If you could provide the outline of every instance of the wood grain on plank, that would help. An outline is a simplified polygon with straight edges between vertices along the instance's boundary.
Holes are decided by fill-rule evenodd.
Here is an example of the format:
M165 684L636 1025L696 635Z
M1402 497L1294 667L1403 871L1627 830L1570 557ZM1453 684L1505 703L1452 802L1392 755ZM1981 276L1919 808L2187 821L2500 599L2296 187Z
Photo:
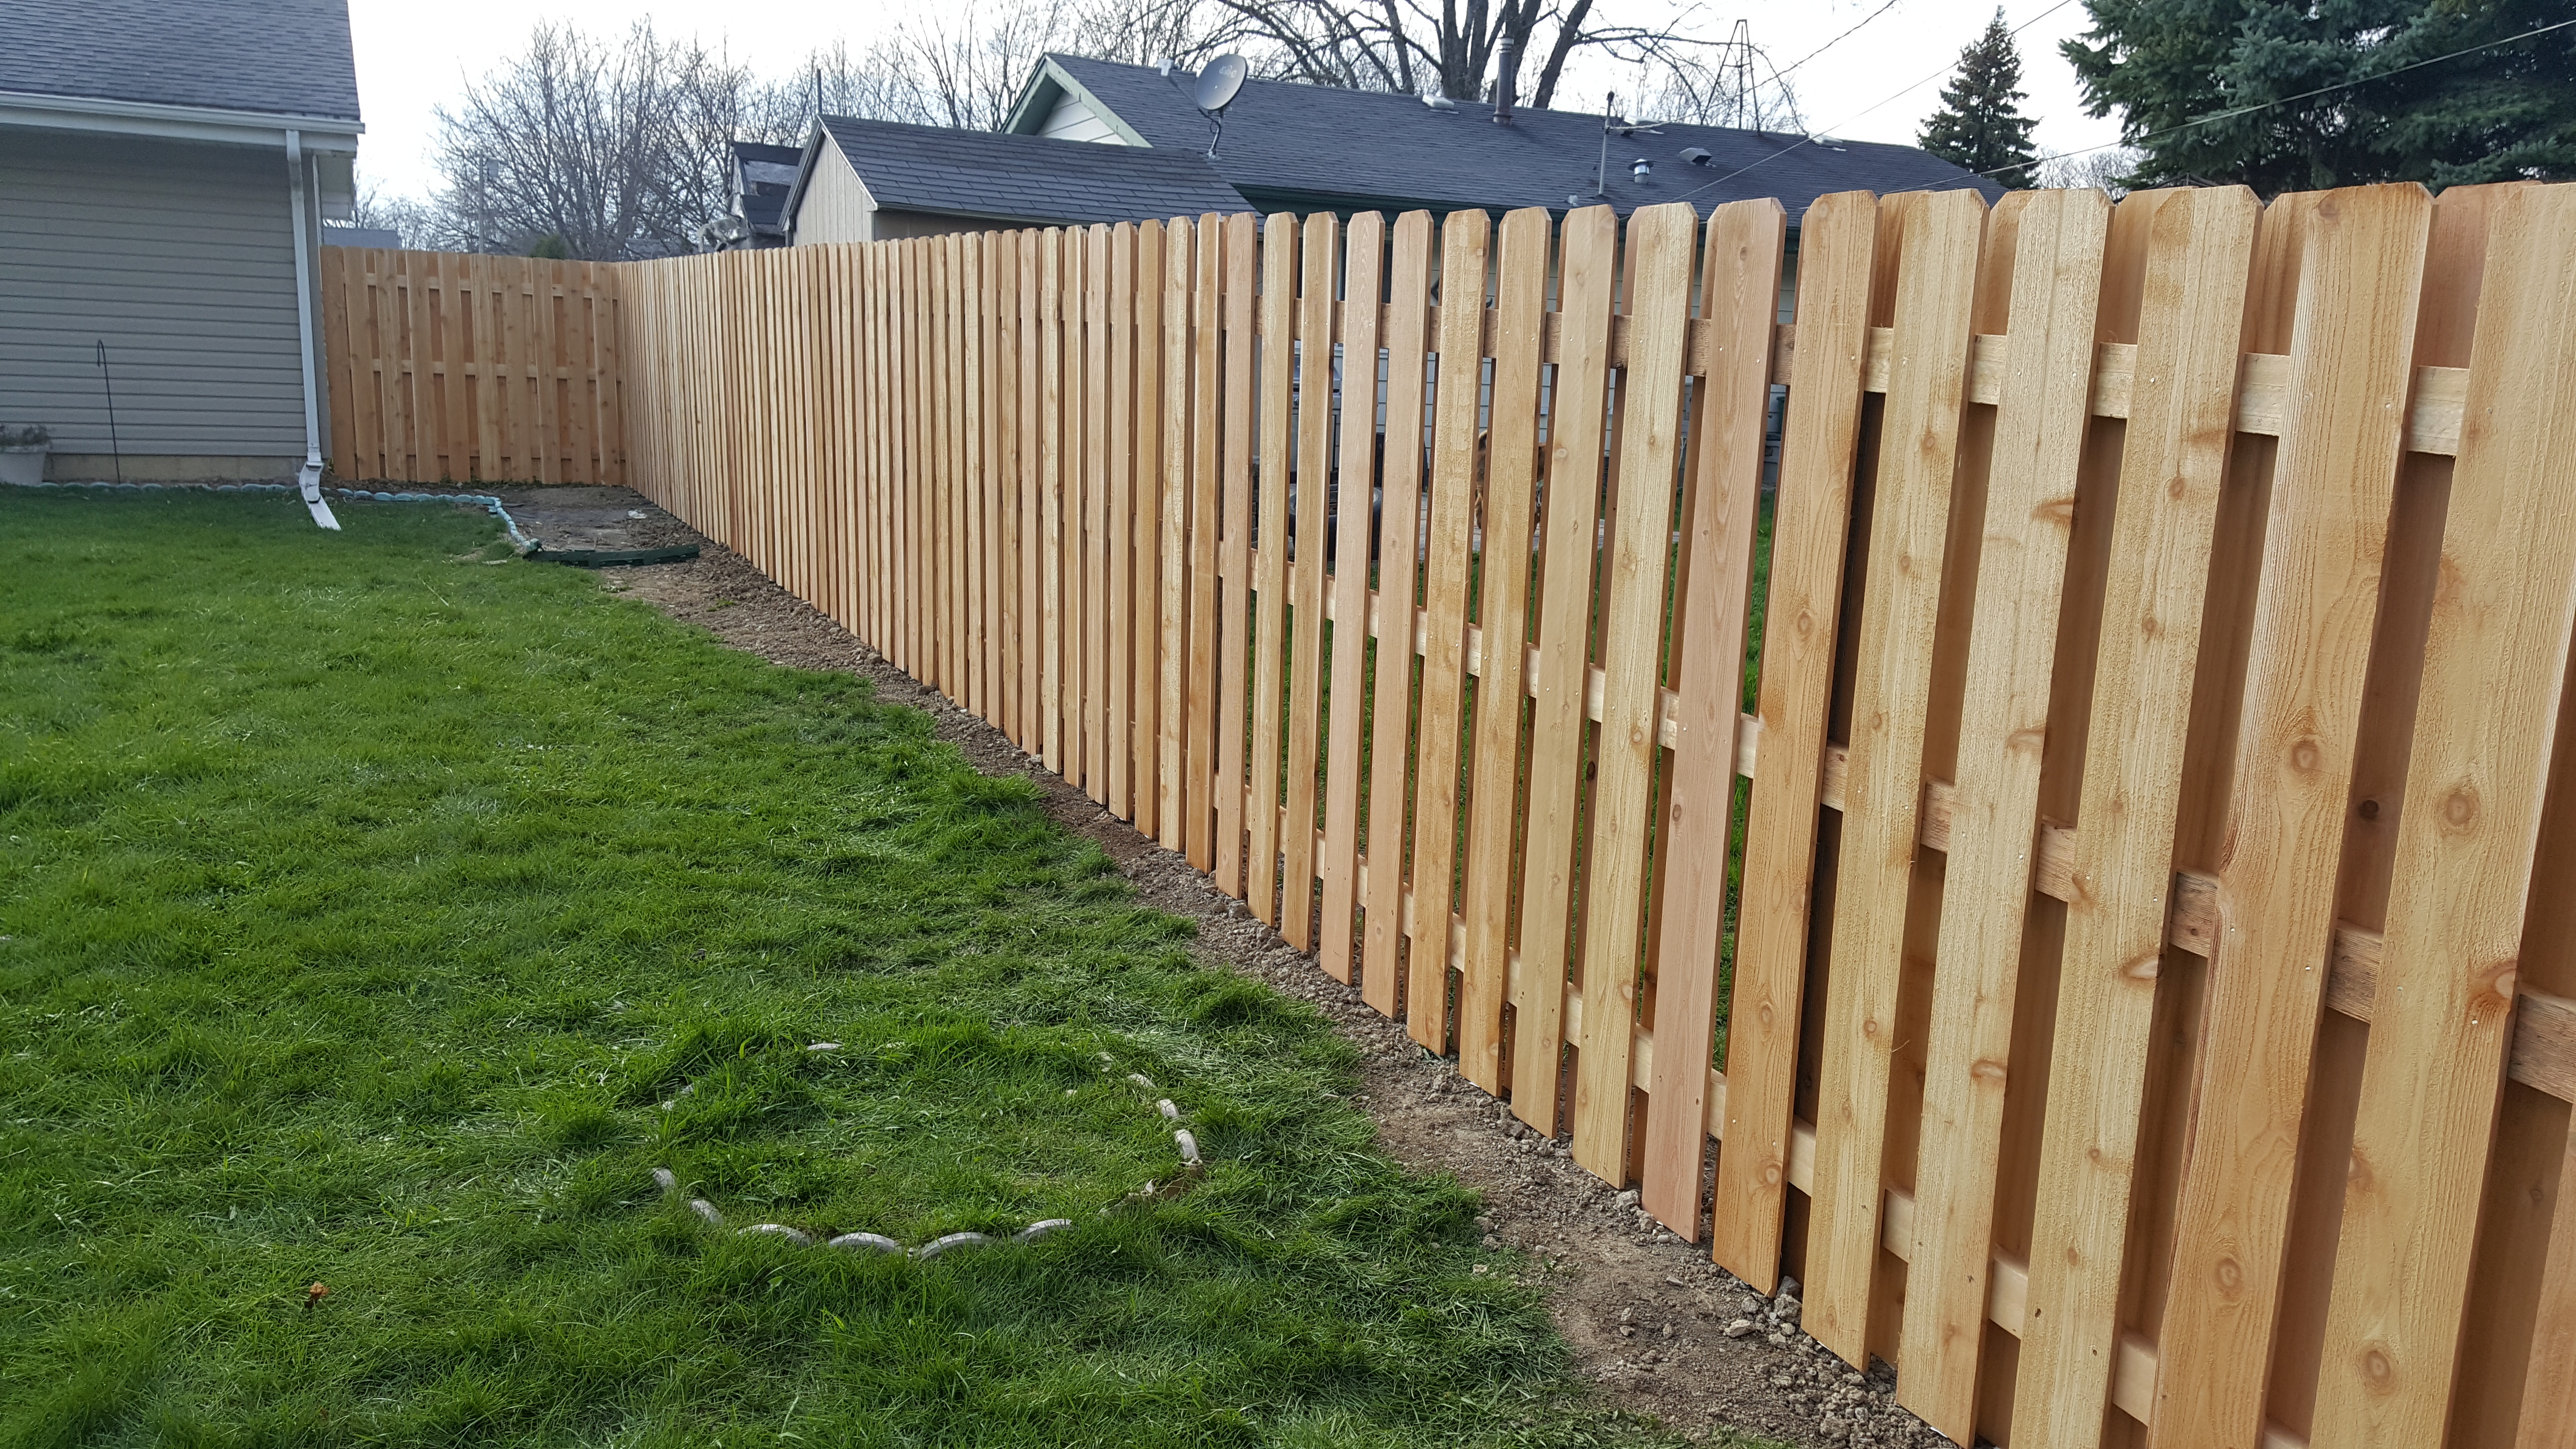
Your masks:
M1609 343L1619 253L1616 217L1606 206L1569 213L1563 224L1557 321L1564 346L1551 393L1532 718L1519 958L1526 977L1509 995L1515 1010L1511 1102L1517 1118L1547 1133L1556 1132L1581 794L1589 728L1590 634L1610 378Z
M2115 224L2146 249L2145 281L2136 324L2139 370L2160 382L2128 417L2107 582L2076 836L2032 1241L2028 1318L2022 1338L2014 1417L2019 1430L2074 1449L2099 1441L2116 1357L2120 1280L2156 990L2172 896L2175 825L2211 547L2228 455L2228 417L2258 203L2240 187L2137 194L2123 202Z
M1038 308L1043 396L1041 403L1040 560L1040 714L1042 759L1048 769L1063 774L1067 767L1064 701L1066 670L1066 593L1064 540L1066 535L1066 441L1064 431L1066 384L1062 299L1065 282L1066 238L1062 230L1048 229L1041 241Z
M994 393L989 343L992 305L985 234L969 233L964 236L964 369L967 381L966 553L968 564L968 621L966 631L968 709L981 718L990 719L999 713L992 691L997 651L992 634L992 518Z
M1856 680L1820 1082L1818 1179L1809 1249L1807 1330L1850 1363L1866 1362L1896 1019L1922 792L1925 718L1964 394L1971 304L1986 211L1981 196L1954 192L1893 198L1882 206L1903 208L1894 315L1896 342L1861 615Z
M1729 1144L1716 1166L1712 1253L1714 1260L1764 1293L1777 1287L1782 1237L1826 735L1862 407L1861 380L1877 229L1877 203L1868 193L1850 192L1819 198L1802 221L1797 306L1802 345L1793 360L1782 447L1757 712L1763 759L1749 798L1735 977L1728 1018L1726 1127Z
M1248 897L1245 874L1246 711L1249 703L1252 469L1253 420L1255 412L1255 316L1259 237L1254 217L1238 213L1222 223L1222 313L1224 321L1223 391L1221 633L1218 679L1215 876L1219 889L1239 898Z
M1256 918L1278 926L1279 870L1285 653L1290 602L1286 588L1295 358L1293 348L1297 274L1298 224L1292 213L1269 216L1263 230L1260 309L1263 322L1259 368L1258 465L1254 476L1258 501L1253 563L1255 658L1251 671L1251 796L1246 894Z
M1106 656L1102 615L1106 608L1102 527L1107 459L1108 330L1106 324L1107 226L1069 234L1067 317L1068 389L1068 643L1068 778L1096 802L1106 798L1105 723L1101 713L1105 688Z
M998 726L1026 753L1024 728L1025 678L1026 457L1026 413L1031 394L1022 348L1022 257L1026 233L1006 233L991 237L991 272L994 291L992 344L996 403L995 585L998 602L995 623L999 633Z
M1778 300L1786 217L1777 202L1765 199L1721 205L1710 218L1703 246L1702 329L1714 337L1695 422L1698 458L1685 504L1672 645L1672 682L1679 709L1656 888L1659 931L1654 1030L1664 1049L1655 1074L1643 1153L1641 1206L1686 1239L1697 1241L1706 1140L1704 1116L1728 898L1728 861L1756 534L1765 461L1771 336Z
M1386 273L1386 226L1380 214L1363 212L1352 219L1345 244L1344 291L1351 302L1366 304L1343 342L1340 449L1333 511L1334 553L1330 605L1336 615L1332 651L1324 839L1320 854L1321 899L1317 958L1327 973L1344 982L1351 980L1357 904L1357 866L1369 636L1366 626L1370 593L1371 489L1375 474L1379 306Z
M1994 422L1961 717L1948 864L1940 918L1915 1188L1915 1232L1904 1314L1899 1402L1960 1443L1973 1438L2006 1093L2012 1070L2014 1006L2031 900L2042 765L2079 467L2089 418L2087 403L2110 205L2099 190L2015 193L1997 207L1997 231L2013 222L2007 374Z
M945 452L947 437L941 316L944 304L939 238L927 238L911 244L916 268L913 314L917 320L914 391L915 467L912 495L915 548L910 586L916 596L914 654L915 675L936 689L946 668L946 599L943 585L947 538ZM775 392L774 378L762 381L764 392ZM763 459L764 472L773 467L771 460Z
M1162 441L1158 488L1158 587L1156 781L1156 839L1167 851L1186 852L1192 833L1187 825L1185 774L1188 681L1190 666L1190 519L1192 456L1190 287L1195 236L1187 218L1176 218L1163 229L1159 304Z
M2399 462L2354 751L2336 894L2336 916L2377 930L2385 923L2425 650L2441 579L2443 519L2453 469L2450 459L2404 455ZM2269 1413L2309 1430L2325 1343L2354 1117L2367 1053L2367 1036L2328 1016L2322 1022L2285 1260L2280 1328L2275 1332ZM2499 188L2449 187L2434 204L2410 361L2467 364L2487 228L2485 203Z
M1393 227L1386 334L1388 377L1375 597L1381 617L1411 619L1415 610L1428 348L1427 316L1434 224L1426 212L1401 215ZM1383 639L1373 667L1367 849L1380 865L1360 889L1363 914L1362 993L1369 1006L1392 1018L1400 1010L1404 974L1406 860L1412 796L1410 773L1416 651L1407 639L1387 648Z
M961 695L959 643L961 591L958 584L960 510L958 504L959 465L956 422L959 410L956 364L955 235L932 238L927 243L928 390L926 394L933 463L925 557L932 621L925 641L929 684L954 699ZM767 391L782 401L791 396L783 363L773 350L773 372ZM774 324L767 332L774 340L784 330ZM772 455L773 488L780 461ZM791 249L774 254L783 259L792 254Z
M1131 825L1149 839L1160 834L1161 640L1165 613L1162 603L1162 479L1164 471L1163 288L1165 234L1161 222L1148 220L1137 225L1137 290L1130 325L1134 333L1136 470L1129 623L1132 656L1131 709L1129 738Z
M1054 705L1059 719L1060 772L1067 783L1080 788L1087 767L1082 709L1085 652L1082 529L1085 425L1087 420L1085 319L1082 297L1087 271L1087 245L1084 231L1069 227L1062 232L1056 334L1061 379L1057 400L1060 446L1058 526L1050 533L1050 545L1057 558L1060 654Z
M1339 219L1328 210L1309 215L1303 229L1295 451L1291 469L1281 476L1293 480L1294 549L1299 564L1287 590L1289 612L1289 695L1281 899L1282 935L1299 952L1313 948L1316 823L1326 566L1325 532L1330 484L1334 378L1331 314L1340 259Z
M1482 359L1482 307L1461 307L1438 334L1437 386L1432 437L1430 505L1424 549L1425 642L1417 735L1412 881L1422 923L1436 927L1445 921L1454 898L1465 655ZM1414 1040L1437 1053L1448 1051L1449 957L1444 934L1414 937L1407 987L1407 1026ZM1455 212L1443 222L1440 284L1450 298L1482 299L1486 283L1492 226L1485 212Z
M1541 377L1539 341L1546 310L1552 226L1547 211L1533 208L1508 213L1500 229L1496 275L1496 314L1486 436L1479 607L1482 643L1500 658L1519 659L1527 646L1532 533ZM1456 1032L1459 1072L1491 1095L1503 1092L1503 1013L1512 911L1525 693L1515 672L1499 668L1483 675L1476 694L1463 866L1466 943L1460 966Z
M334 472L348 478L372 476L374 469L361 469L357 463L355 439L357 420L365 414L357 384L358 368L348 324L350 295L363 286L363 249L331 247L320 252L319 289L322 300L325 366L332 396L349 400L329 411L327 445ZM468 381L460 368L455 385L461 389Z
M1119 821L1137 817L1133 790L1133 719L1136 715L1136 635L1130 625L1136 610L1136 349L1136 226L1120 221L1111 228L1103 331L1108 334L1108 413L1100 495L1100 581L1105 591L1100 616L1100 766L1109 780L1098 798Z
M1628 1031L1603 1031L1600 1024L1635 1022L1646 896L1646 849L1659 755L1657 722L1673 497L1681 446L1682 365L1698 227L1696 213L1685 204L1641 208L1629 221L1633 257L1626 288L1631 343L1619 427L1624 437L1614 475L1618 499L1602 566L1604 694L1589 835L1582 975L1586 1018L1597 1025L1574 1071L1573 1150L1577 1163L1614 1183L1626 1178L1630 1047Z
M2576 274L2567 267L2564 238L2576 231L2576 192L2531 187L2506 193L2492 209L2468 394L2401 810L2374 1018L2365 1060L2325 1339L2315 1437L2326 1443L2424 1443L2442 1434L2456 1364L2477 1208L2509 1047L2520 939L2576 610L2576 517L2565 509L2554 472L2576 443L2576 366L2564 344L2576 331Z
M1219 585L1220 479L1224 387L1221 302L1224 226L1215 215L1203 215L1196 226L1194 271L1191 278L1189 520L1189 629L1183 757L1184 850L1195 869L1215 873L1213 784L1217 767L1217 699L1220 688L1219 617L1224 597Z
M2260 1433L2299 1137L2327 965L2335 888L2379 573L2400 448L2405 392L2431 206L2422 189L2409 185L2344 190L2316 199L2305 218L2291 356L2300 403L2279 443L2219 894L2220 934L2207 995L2197 1119L2178 1207L2176 1257L2164 1321L2192 1325L2167 1345L2161 1363L2154 1439L2163 1445L2245 1445Z
M1163 539L1166 426L1164 373L1165 231L1160 221L1147 220L1137 226L1137 285L1131 325L1135 336L1135 508L1131 547L1130 633L1132 640L1131 720L1129 737L1131 824L1149 839L1161 834L1163 653L1162 642L1167 618L1176 630L1180 623L1164 608Z
M1134 779L1136 556L1138 442L1136 410L1139 356L1136 345L1137 231L1131 223L1120 223L1110 228L1110 279L1106 305L1108 378L1103 522L1101 534L1102 576L1105 583L1103 692L1097 710L1103 722L1106 787L1101 797L1113 816L1131 822L1135 819Z
M1110 769L1113 740L1111 635L1123 616L1113 594L1111 518L1116 506L1117 478L1125 472L1124 437L1127 421L1112 405L1123 389L1114 361L1113 299L1118 296L1115 280L1116 230L1105 224L1091 227L1085 235L1085 266L1081 298L1084 332L1084 435L1081 514L1077 530L1083 561L1084 670L1081 674L1084 790L1096 803L1110 804L1114 781Z
M2541 1267L2541 1285L2514 1449L2576 1449L2576 1374L2567 1371L2576 1361L2576 1126L2571 1126L2558 1176L2547 1257Z

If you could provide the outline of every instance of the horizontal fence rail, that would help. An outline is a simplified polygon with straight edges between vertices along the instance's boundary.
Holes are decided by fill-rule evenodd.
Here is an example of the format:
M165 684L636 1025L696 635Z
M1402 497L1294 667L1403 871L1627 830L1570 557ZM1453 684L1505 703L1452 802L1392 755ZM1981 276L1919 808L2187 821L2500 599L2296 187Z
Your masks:
M1231 217L681 258L614 268L636 483L1200 869L1588 1168L1759 1289L1801 1279L1806 1329L1847 1360L1897 1365L1900 1401L1953 1438L2041 1445L2564 1444L2576 1394L2576 761L2567 691L2576 588L2576 187L2509 186L2255 197L2239 189L1825 197L1790 237L1774 204L1545 215Z
M432 483L625 483L623 422L614 269L601 263L326 246L320 276L331 404L331 467L341 478Z

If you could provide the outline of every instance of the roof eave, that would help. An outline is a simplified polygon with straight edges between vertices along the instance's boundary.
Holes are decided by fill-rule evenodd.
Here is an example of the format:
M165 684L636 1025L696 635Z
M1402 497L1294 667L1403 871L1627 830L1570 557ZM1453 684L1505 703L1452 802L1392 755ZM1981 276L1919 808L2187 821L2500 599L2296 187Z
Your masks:
M1198 216L1210 213L1156 213L1142 217L1130 217L1113 220L1054 217L1040 217L1025 213L1006 215L993 212L880 199L881 209L914 214L993 223L989 230L1001 231L1060 229L1080 229L1152 220L1159 221L1182 215Z
M287 130L299 131L305 150L354 153L365 125L353 118L173 105L156 103L0 90L0 125L97 132L168 139L265 146L280 145Z

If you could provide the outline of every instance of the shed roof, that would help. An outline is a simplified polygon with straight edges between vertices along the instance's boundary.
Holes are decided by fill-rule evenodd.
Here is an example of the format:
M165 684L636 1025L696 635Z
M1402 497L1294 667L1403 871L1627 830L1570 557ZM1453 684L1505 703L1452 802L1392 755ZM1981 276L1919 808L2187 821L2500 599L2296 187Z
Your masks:
M839 117L822 117L821 125L853 165L880 207L1042 224L1085 224L1245 210L1246 202L1195 149L1138 148Z
M1977 187L1996 200L2003 189L1915 147L1854 141L1814 142L1800 135L1672 123L1609 136L1604 179L1602 114L1520 108L1510 124L1496 124L1489 104L1463 101L1444 111L1411 96L1339 89L1275 80L1249 80L1228 110L1214 168L1259 204L1289 201L1363 209L1508 209L1609 204L1623 215L1640 206L1688 199L1703 215L1725 200L1777 196L1794 220L1819 196L1852 189L1882 192ZM1019 101L1009 129L1035 132L1067 90L1081 95L1151 148L1204 152L1211 129L1191 100L1191 75L1065 54L1048 54ZM1686 162L1680 153L1693 146L1711 153L1705 167ZM1634 180L1631 166L1640 157L1653 163L1647 181Z
M0 0L0 91L142 103L356 120L360 114L346 0Z

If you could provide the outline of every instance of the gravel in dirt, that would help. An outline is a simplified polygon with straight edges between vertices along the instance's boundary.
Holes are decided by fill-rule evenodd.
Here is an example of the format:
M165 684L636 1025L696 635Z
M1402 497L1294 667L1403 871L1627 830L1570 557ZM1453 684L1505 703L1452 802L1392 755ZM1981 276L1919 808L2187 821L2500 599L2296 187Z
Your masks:
M700 542L702 556L678 563L602 570L602 585L708 629L725 643L790 667L850 670L873 681L882 700L921 709L979 771L1027 776L1041 787L1050 814L1112 856L1148 904L1196 921L1201 959L1258 979L1321 1010L1362 1053L1362 1106L1390 1154L1418 1170L1445 1172L1482 1194L1484 1242L1502 1268L1532 1274L1549 1292L1553 1315L1582 1372L1622 1403L1692 1438L1750 1434L1816 1449L1929 1449L1949 1442L1893 1402L1894 1373L1881 1361L1861 1375L1799 1331L1795 1279L1766 1299L1640 1211L1636 1192L1615 1190L1572 1163L1566 1143L1536 1133L1377 1013L1175 854L1140 835L990 727L909 676L738 556L623 488L494 489L526 531L554 547L638 548Z

